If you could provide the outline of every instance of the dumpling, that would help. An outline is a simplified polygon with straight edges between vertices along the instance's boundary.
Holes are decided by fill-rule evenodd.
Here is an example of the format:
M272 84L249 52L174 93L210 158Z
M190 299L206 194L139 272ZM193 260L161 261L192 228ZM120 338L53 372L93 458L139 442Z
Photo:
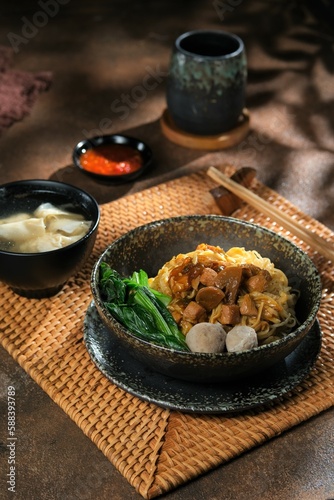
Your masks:
M54 217L62 215L65 216L77 217L83 219L83 217L79 214L74 214L72 213L59 208L50 203L42 203L34 212L34 216L45 219L46 218L50 216L54 216Z
M13 215L5 219L0 220L0 248L17 252L32 253L49 251L73 244L80 239L88 232L91 225L91 221L85 220L83 215L70 212L59 208L49 203L43 203L30 215L23 213Z
M18 217L12 223L9 217L9 222L5 221L5 222L0 223L0 238L14 242L20 242L25 241L28 239L35 238L41 236L45 233L45 226L43 220L44 219L32 218L20 220Z
M58 232L67 235L76 235L83 236L88 230L90 226L90 222L86 221L82 219L78 220L62 217L58 217L60 218L55 218L46 222L46 228L47 232L55 233Z

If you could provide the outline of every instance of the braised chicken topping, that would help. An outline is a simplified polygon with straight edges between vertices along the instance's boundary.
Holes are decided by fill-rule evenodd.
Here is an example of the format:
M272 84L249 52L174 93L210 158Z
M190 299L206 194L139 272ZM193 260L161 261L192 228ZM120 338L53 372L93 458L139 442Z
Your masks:
M297 322L295 307L298 294L290 287L287 276L266 257L261 256L256 250L246 250L242 247L233 247L226 251L217 246L201 243L193 250L184 254L177 254L162 266L155 277L150 278L150 287L171 297L168 308L182 333L186 336L194 326L200 323L217 324L223 327L226 333L238 326L249 327L256 331L259 345L272 342L288 334ZM196 339L204 335L205 328L196 330ZM235 336L248 331L239 329L233 331ZM240 341L235 337L238 346Z
M258 310L255 300L251 296L252 292L264 292L271 280L271 276L269 272L254 265L230 266L214 266L217 268L206 267L200 263L193 263L192 258L186 258L182 265L176 267L170 272L169 285L175 298L172 313L175 319L180 325L185 334L195 324L201 322L208 322L214 310L219 309L217 321L223 325L233 326L239 323L242 315L257 316Z

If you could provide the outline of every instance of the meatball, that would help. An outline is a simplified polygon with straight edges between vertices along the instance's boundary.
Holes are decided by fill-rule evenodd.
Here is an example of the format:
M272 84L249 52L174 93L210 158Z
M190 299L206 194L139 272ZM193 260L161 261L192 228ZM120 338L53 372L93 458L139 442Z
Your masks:
M206 322L202 322L195 325L190 329L186 336L186 342L189 348L192 352L211 353L219 353L224 351L225 345L226 333L222 325L218 324L214 324Z
M226 340L226 348L228 352L237 352L249 350L253 348L258 346L258 341L256 331L251 327L240 325L234 327L227 333Z

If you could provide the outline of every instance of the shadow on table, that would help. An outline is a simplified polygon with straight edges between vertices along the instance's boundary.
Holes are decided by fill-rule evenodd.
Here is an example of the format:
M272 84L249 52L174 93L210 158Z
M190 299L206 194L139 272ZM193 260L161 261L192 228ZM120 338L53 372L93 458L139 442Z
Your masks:
M177 170L181 167L204 155L208 151L188 149L177 145L171 142L162 134L159 121L157 120L152 122L130 129L117 132L127 135L135 137L147 143L152 150L153 156L152 166L147 170L143 176L134 181L126 183L113 184L109 182L99 181L80 171L73 164L65 166L52 174L49 179L72 184L89 192L101 204L114 200L132 192L140 191L146 187L146 185L158 184L166 175L174 171L177 177Z

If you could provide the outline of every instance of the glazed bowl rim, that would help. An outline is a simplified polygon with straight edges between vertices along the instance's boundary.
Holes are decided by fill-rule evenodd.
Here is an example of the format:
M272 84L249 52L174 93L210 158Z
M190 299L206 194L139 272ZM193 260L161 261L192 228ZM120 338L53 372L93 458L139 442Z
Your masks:
M175 48L183 54L187 56L191 56L195 59L202 59L204 58L210 60L226 60L237 56L241 54L244 50L244 43L242 39L237 35L233 33L228 32L224 30L210 29L199 29L187 31L178 36L175 41ZM238 42L239 46L236 50L230 53L223 55L218 56L214 56L199 54L189 51L180 46L185 38L189 38L191 36L199 35L201 34L208 34L223 35L228 37Z
M130 336L133 341L140 346L146 346L150 348L156 349L160 352L176 353L180 356L186 358L190 356L195 359L229 359L237 358L247 355L251 352L255 354L259 352L272 350L288 343L306 329L310 329L315 321L319 310L322 292L321 281L320 275L315 265L307 254L299 247L294 243L270 229L264 227L254 223L228 216L216 215L186 215L166 218L153 221L134 228L122 235L105 248L94 264L91 275L91 289L95 303L110 323L111 330L114 323L124 335ZM225 222L250 227L257 230L263 231L273 237L278 238L289 245L304 258L308 260L308 264L312 268L313 273L317 280L317 297L307 318L291 332L280 339L273 342L256 347L250 350L237 352L209 353L202 353L187 351L183 351L154 344L148 341L139 338L119 322L105 307L101 298L98 292L98 277L100 265L113 247L123 240L131 236L150 228L168 223L180 222L183 220L198 220L204 218L208 221L213 220L221 220Z
M0 185L0 190L10 188L13 186L30 185L38 187L41 183L45 184L45 188L55 186L64 186L67 190L68 188L81 193L88 198L96 210L96 216L90 229L78 240L70 244L63 247L41 252L15 252L3 250L0 250L0 256L3 255L15 257L28 257L48 255L56 253L66 252L67 250L79 245L89 238L97 230L100 220L100 208L95 198L89 193L83 189L68 183L63 183L65 182L51 180L34 178L8 182L8 183ZM61 194L55 191L54 191L55 194ZM36 188L35 192L39 190Z

